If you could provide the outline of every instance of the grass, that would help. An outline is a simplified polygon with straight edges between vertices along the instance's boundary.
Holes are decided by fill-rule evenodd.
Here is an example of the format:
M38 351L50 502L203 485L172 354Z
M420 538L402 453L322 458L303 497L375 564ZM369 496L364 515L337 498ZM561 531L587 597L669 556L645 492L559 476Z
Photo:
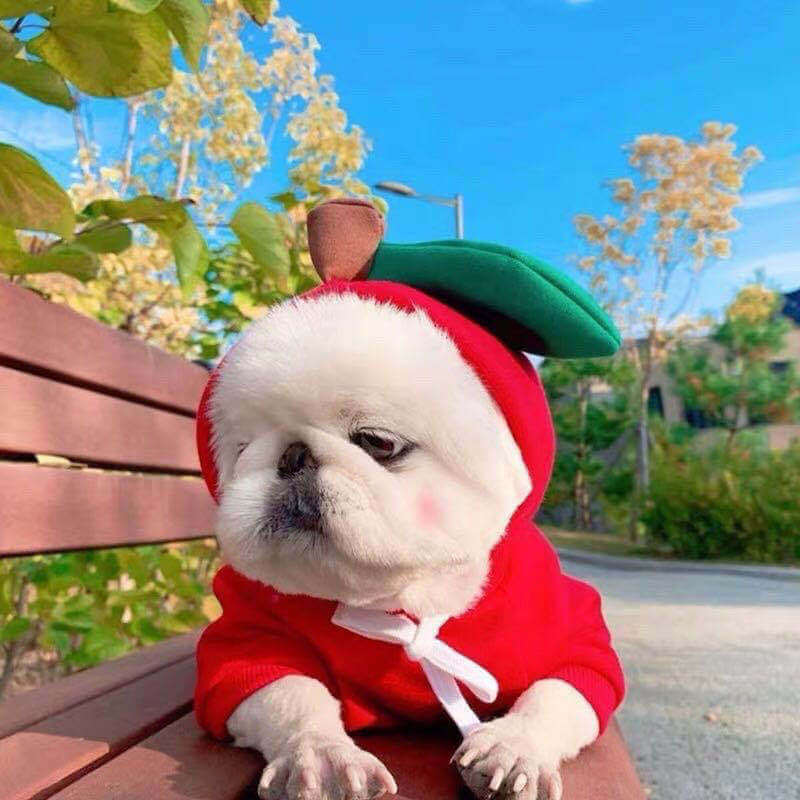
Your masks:
M643 556L650 557L660 555L653 549L637 544L615 535L570 531L545 525L540 527L542 531L554 547L558 548L563 547L616 556Z
M615 556L628 556L664 559L668 560L677 558L669 550L630 542L624 538L613 534L602 534L579 531L573 531L542 525L541 530L555 548L567 548ZM760 565L792 567L800 567L800 562L794 561L772 564L765 562L758 562L729 556L724 558L704 559L681 559L701 563L734 564L756 566Z

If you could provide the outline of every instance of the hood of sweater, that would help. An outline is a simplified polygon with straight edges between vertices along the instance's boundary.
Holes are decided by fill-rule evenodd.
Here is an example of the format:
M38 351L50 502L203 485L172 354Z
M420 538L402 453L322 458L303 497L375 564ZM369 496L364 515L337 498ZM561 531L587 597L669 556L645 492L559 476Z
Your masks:
M529 559L540 551L545 561L552 561L552 549L533 524L533 517L540 505L552 471L555 448L554 430L545 394L537 372L524 354L511 350L487 330L444 303L408 285L390 281L348 281L332 280L294 298L298 302L332 294L351 293L410 312L421 309L436 326L447 333L456 346L461 356L479 378L499 408L518 447L531 480L531 490L514 512L501 539L492 551L490 572L479 602L483 602L497 588L516 555ZM209 405L216 380L225 363L224 358L209 379L197 412L197 445L203 475L213 498L218 499L218 474L212 446L213 436Z

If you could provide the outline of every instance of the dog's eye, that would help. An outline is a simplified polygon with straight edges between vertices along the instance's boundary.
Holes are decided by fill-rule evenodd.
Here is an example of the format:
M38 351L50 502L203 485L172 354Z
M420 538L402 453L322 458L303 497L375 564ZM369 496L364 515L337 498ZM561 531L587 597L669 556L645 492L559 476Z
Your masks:
M396 460L410 451L413 447L412 443L388 431L377 429L362 429L351 435L351 441L378 462L387 462Z
M245 442L244 442L237 444L236 455L237 460L239 457L247 447L249 443Z

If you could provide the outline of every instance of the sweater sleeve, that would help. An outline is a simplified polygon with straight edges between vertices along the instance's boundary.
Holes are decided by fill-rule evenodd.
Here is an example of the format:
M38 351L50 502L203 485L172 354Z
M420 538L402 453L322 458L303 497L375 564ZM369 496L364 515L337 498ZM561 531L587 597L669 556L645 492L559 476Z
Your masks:
M289 625L265 610L265 598L257 597L258 585L244 578L229 567L224 567L216 574L213 589L223 608L222 616L205 628L197 647L197 678L194 707L198 724L219 739L228 738L227 720L241 702L259 689L286 675L299 674L318 679L330 688L330 683L324 665L311 645L292 631Z
M600 595L592 586L566 575L562 575L563 587L567 599L568 631L565 655L561 663L549 677L564 680L578 690L593 707L597 715L601 733L606 727L610 718L623 699L625 690L624 677L619 660L611 644L611 638L602 615Z

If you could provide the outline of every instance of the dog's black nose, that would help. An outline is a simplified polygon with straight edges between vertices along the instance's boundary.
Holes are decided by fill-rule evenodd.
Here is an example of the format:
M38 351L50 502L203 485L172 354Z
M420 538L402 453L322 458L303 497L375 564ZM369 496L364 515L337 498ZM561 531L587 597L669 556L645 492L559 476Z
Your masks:
M288 478L293 476L305 469L309 470L313 470L317 468L318 464L309 447L304 442L295 442L290 444L279 459L277 471L280 478Z

